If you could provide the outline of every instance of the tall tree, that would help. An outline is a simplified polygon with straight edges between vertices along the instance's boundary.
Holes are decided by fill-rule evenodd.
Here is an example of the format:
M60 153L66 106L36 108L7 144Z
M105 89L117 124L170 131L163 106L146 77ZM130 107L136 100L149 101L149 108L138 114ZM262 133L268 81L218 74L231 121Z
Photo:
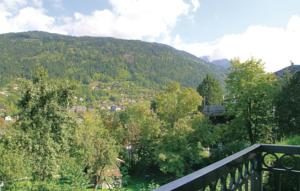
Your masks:
M293 135L299 133L300 131L300 95L300 72L296 72L291 78L286 78L286 83L283 83L283 85L277 97L276 108L276 117L278 121L280 137L285 136Z
M95 177L95 189L102 182L109 181L113 177L105 175L107 171L110 171L118 167L117 159L119 151L119 148L114 139L110 134L110 133L103 125L101 118L93 112L88 112L83 115L83 122L76 128L75 132L76 145L77 145L75 153L80 154L77 156L87 169L88 173L91 177Z
M162 122L160 141L156 146L154 150L156 155L156 162L163 173L172 173L177 176L181 176L191 170L194 165L199 164L205 155L203 147L204 140L202 139L203 135L207 135L205 139L208 139L210 133L207 130L207 125L203 123L204 117L198 111L198 106L201 105L202 98L194 89L180 87L179 83L170 83L166 91L158 95L154 100L152 104L152 107L155 111Z
M23 147L28 152L28 156L31 156L34 161L33 170L36 178L43 180L47 178L51 178L55 174L57 174L58 166L57 162L59 157L63 154L67 154L70 146L75 124L68 110L72 104L73 92L74 87L67 83L61 84L56 82L52 82L47 78L47 73L43 68L39 68L33 79L25 84L23 89L21 98L18 105L19 107L19 117L16 126L22 133L21 134L20 140Z
M139 172L148 170L148 169L153 167L154 161L155 156L153 151L156 145L159 144L161 135L161 123L156 114L149 108L149 104L138 103L128 107L125 111L120 112L117 116L120 124L119 129L114 132L119 132L117 136L122 135L121 143L129 149L123 154L127 157L126 161L130 164L131 169L138 170Z
M272 132L274 125L274 106L273 102L274 94L276 89L274 84L275 82L275 77L271 74L266 73L263 68L263 63L259 60L253 59L241 62L237 59L231 61L231 66L227 81L226 82L229 93L228 98L228 110L236 117L236 121L240 121L239 125L241 128L245 127L247 131L249 140L252 144L259 141L268 142L274 139Z
M223 101L223 90L221 86L219 81L212 77L211 75L207 74L203 80L200 84L197 89L198 92L203 98L204 105L212 105L221 104Z

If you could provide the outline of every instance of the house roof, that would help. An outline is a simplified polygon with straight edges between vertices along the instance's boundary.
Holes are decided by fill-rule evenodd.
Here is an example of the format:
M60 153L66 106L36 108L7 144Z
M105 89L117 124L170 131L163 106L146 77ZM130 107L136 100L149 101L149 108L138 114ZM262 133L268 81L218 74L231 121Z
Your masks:
M122 177L122 175L120 169L116 166L114 167L109 167L105 168L102 174L103 176L108 177Z
M71 109L71 111L78 113L83 113L87 111L87 110L86 106L73 106Z
M207 116L218 116L223 115L226 111L225 107L221 105L208 105L204 106L204 107L202 112Z

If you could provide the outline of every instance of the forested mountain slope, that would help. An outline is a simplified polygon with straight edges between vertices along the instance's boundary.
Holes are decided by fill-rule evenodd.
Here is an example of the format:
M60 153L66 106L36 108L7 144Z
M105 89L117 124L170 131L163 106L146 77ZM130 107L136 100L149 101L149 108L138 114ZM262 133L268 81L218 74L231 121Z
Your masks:
M211 74L221 81L224 79L225 73L222 68L205 62L198 58L186 52L177 50L169 46L156 43L151 43L134 40L123 40L111 38L97 37L74 37L42 32L25 32L23 33L10 33L0 35L0 83L4 84L17 77L29 77L36 65L40 64L44 66L52 77L59 77L79 80L86 84L93 80L107 81L122 80L132 81L146 87L163 85L170 81L177 81L186 86L196 87L207 73Z

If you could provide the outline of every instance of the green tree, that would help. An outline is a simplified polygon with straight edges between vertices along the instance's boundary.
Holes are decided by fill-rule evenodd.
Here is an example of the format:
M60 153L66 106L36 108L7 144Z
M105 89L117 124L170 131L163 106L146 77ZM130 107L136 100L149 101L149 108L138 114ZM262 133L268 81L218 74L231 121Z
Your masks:
M176 176L180 176L184 174L191 166L190 165L194 164L194 160L191 160L191 154L198 151L193 150L193 148L190 143L190 138L189 140L190 135L194 133L194 130L188 120L184 119L181 119L175 123L173 128L169 129L165 129L161 142L162 143L157 146L156 150L158 158L157 157L157 162L159 166L161 171L165 173L172 173L176 175ZM187 158L189 162L186 161Z
M195 90L188 88L182 88L178 83L170 83L166 91L156 96L156 97L152 103L152 107L160 119L162 124L160 141L155 148L156 162L162 172L175 174L176 176L180 176L192 170L195 165L200 164L203 159L208 156L204 148L209 146L213 138L210 132L212 131L204 117L198 110L198 106L201 105L202 98Z
M207 74L203 80L197 88L198 93L203 97L204 101L204 105L211 105L222 104L223 100L223 90L221 86L219 81L212 77L211 75Z
M296 72L291 78L287 78L285 83L282 86L278 94L276 102L276 118L278 122L279 127L279 131L280 137L293 135L295 134L299 134L300 132L300 95L300 72Z
M104 173L113 169L118 168L118 164L117 159L119 152L119 147L114 139L110 134L108 130L104 128L101 118L95 114L87 112L83 116L83 121L76 130L75 136L76 138L76 151L74 151L81 162L83 163L87 170L90 177L95 177L95 187L101 182L105 181L110 182L112 177L108 176Z
M69 190L84 190L90 182L89 178L85 172L83 170L85 166L77 158L68 156L69 155L65 155L64 157L63 155L59 161L60 168L59 169L59 182L63 187L68 188L69 186Z
M155 156L153 151L156 145L160 143L161 131L161 123L157 116L149 107L148 103L140 103L129 107L118 115L121 124L120 128L122 128L122 142L124 146L130 146L131 148L128 158L129 161L132 168L136 168L134 170L142 171L146 171L148 167L153 166Z
M18 149L9 147L6 145L2 143L0 143L0 182L4 182L4 189L9 189L13 190L13 187L17 185L20 180L23 180L30 179L31 171L28 158L26 155L26 153Z
M39 68L36 74L31 81L26 82L22 90L22 95L18 105L19 107L19 117L16 123L16 128L21 131L19 139L23 148L25 149L29 156L31 156L34 161L33 168L35 178L43 180L50 178L57 174L59 166L58 163L59 156L68 154L74 130L75 124L73 119L70 115L68 110L72 104L73 92L74 87L65 82L64 84L59 83L56 81L50 81L47 76L47 72L43 68Z
M169 84L166 92L161 93L157 95L152 104L152 107L159 117L160 119L168 124L173 128L175 124L179 119L184 118L188 116L193 113L197 112L198 106L200 106L202 101L202 97L193 89L189 88L183 88L177 83L173 83Z
M226 81L229 94L228 95L228 106L229 112L235 116L235 120L240 122L237 128L246 128L249 140L252 144L259 141L266 142L274 141L275 138L273 134L274 126L274 97L276 90L275 83L276 81L274 75L266 73L263 68L263 65L261 61L252 59L248 60L243 63L236 59L231 61L231 65L230 72Z

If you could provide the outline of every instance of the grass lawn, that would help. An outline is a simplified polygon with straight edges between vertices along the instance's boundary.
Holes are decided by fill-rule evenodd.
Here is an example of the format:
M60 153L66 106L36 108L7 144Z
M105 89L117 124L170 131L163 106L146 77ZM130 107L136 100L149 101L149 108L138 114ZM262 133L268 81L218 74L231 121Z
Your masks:
M124 191L132 191L149 190L148 187L149 184L156 185L157 185L157 180L154 180L153 177L135 176L131 176L128 181L128 184L123 187ZM108 191L110 190L104 189L98 190L101 191ZM86 189L90 191L94 189ZM151 188L150 190L152 190Z
M148 191L152 190L158 186L158 184L164 184L161 182L168 182L168 181L165 176L154 174L150 175L140 175L130 176L128 180L126 185L121 189L112 189L115 191ZM33 183L29 181L26 181L18 183L18 186L13 190L19 191L23 191L32 190L32 188L37 189L37 182ZM62 188L65 190L70 190L70 188L66 187L59 187L64 185L61 185L56 184L56 183L57 182L45 182L44 184L40 183L40 185L44 185L47 191L48 190L61 190ZM98 191L111 191L113 190L103 189L98 189ZM84 189L84 190L88 191L92 191L95 189L93 188Z
M144 189L148 188L148 185L152 183L156 184L155 183L150 177L148 178L141 176L134 176L129 178L128 183L127 185L123 187L124 191L139 191L144 188ZM100 189L97 191L110 191L112 190L104 189ZM90 189L86 189L87 191L91 191L95 189L91 188Z

